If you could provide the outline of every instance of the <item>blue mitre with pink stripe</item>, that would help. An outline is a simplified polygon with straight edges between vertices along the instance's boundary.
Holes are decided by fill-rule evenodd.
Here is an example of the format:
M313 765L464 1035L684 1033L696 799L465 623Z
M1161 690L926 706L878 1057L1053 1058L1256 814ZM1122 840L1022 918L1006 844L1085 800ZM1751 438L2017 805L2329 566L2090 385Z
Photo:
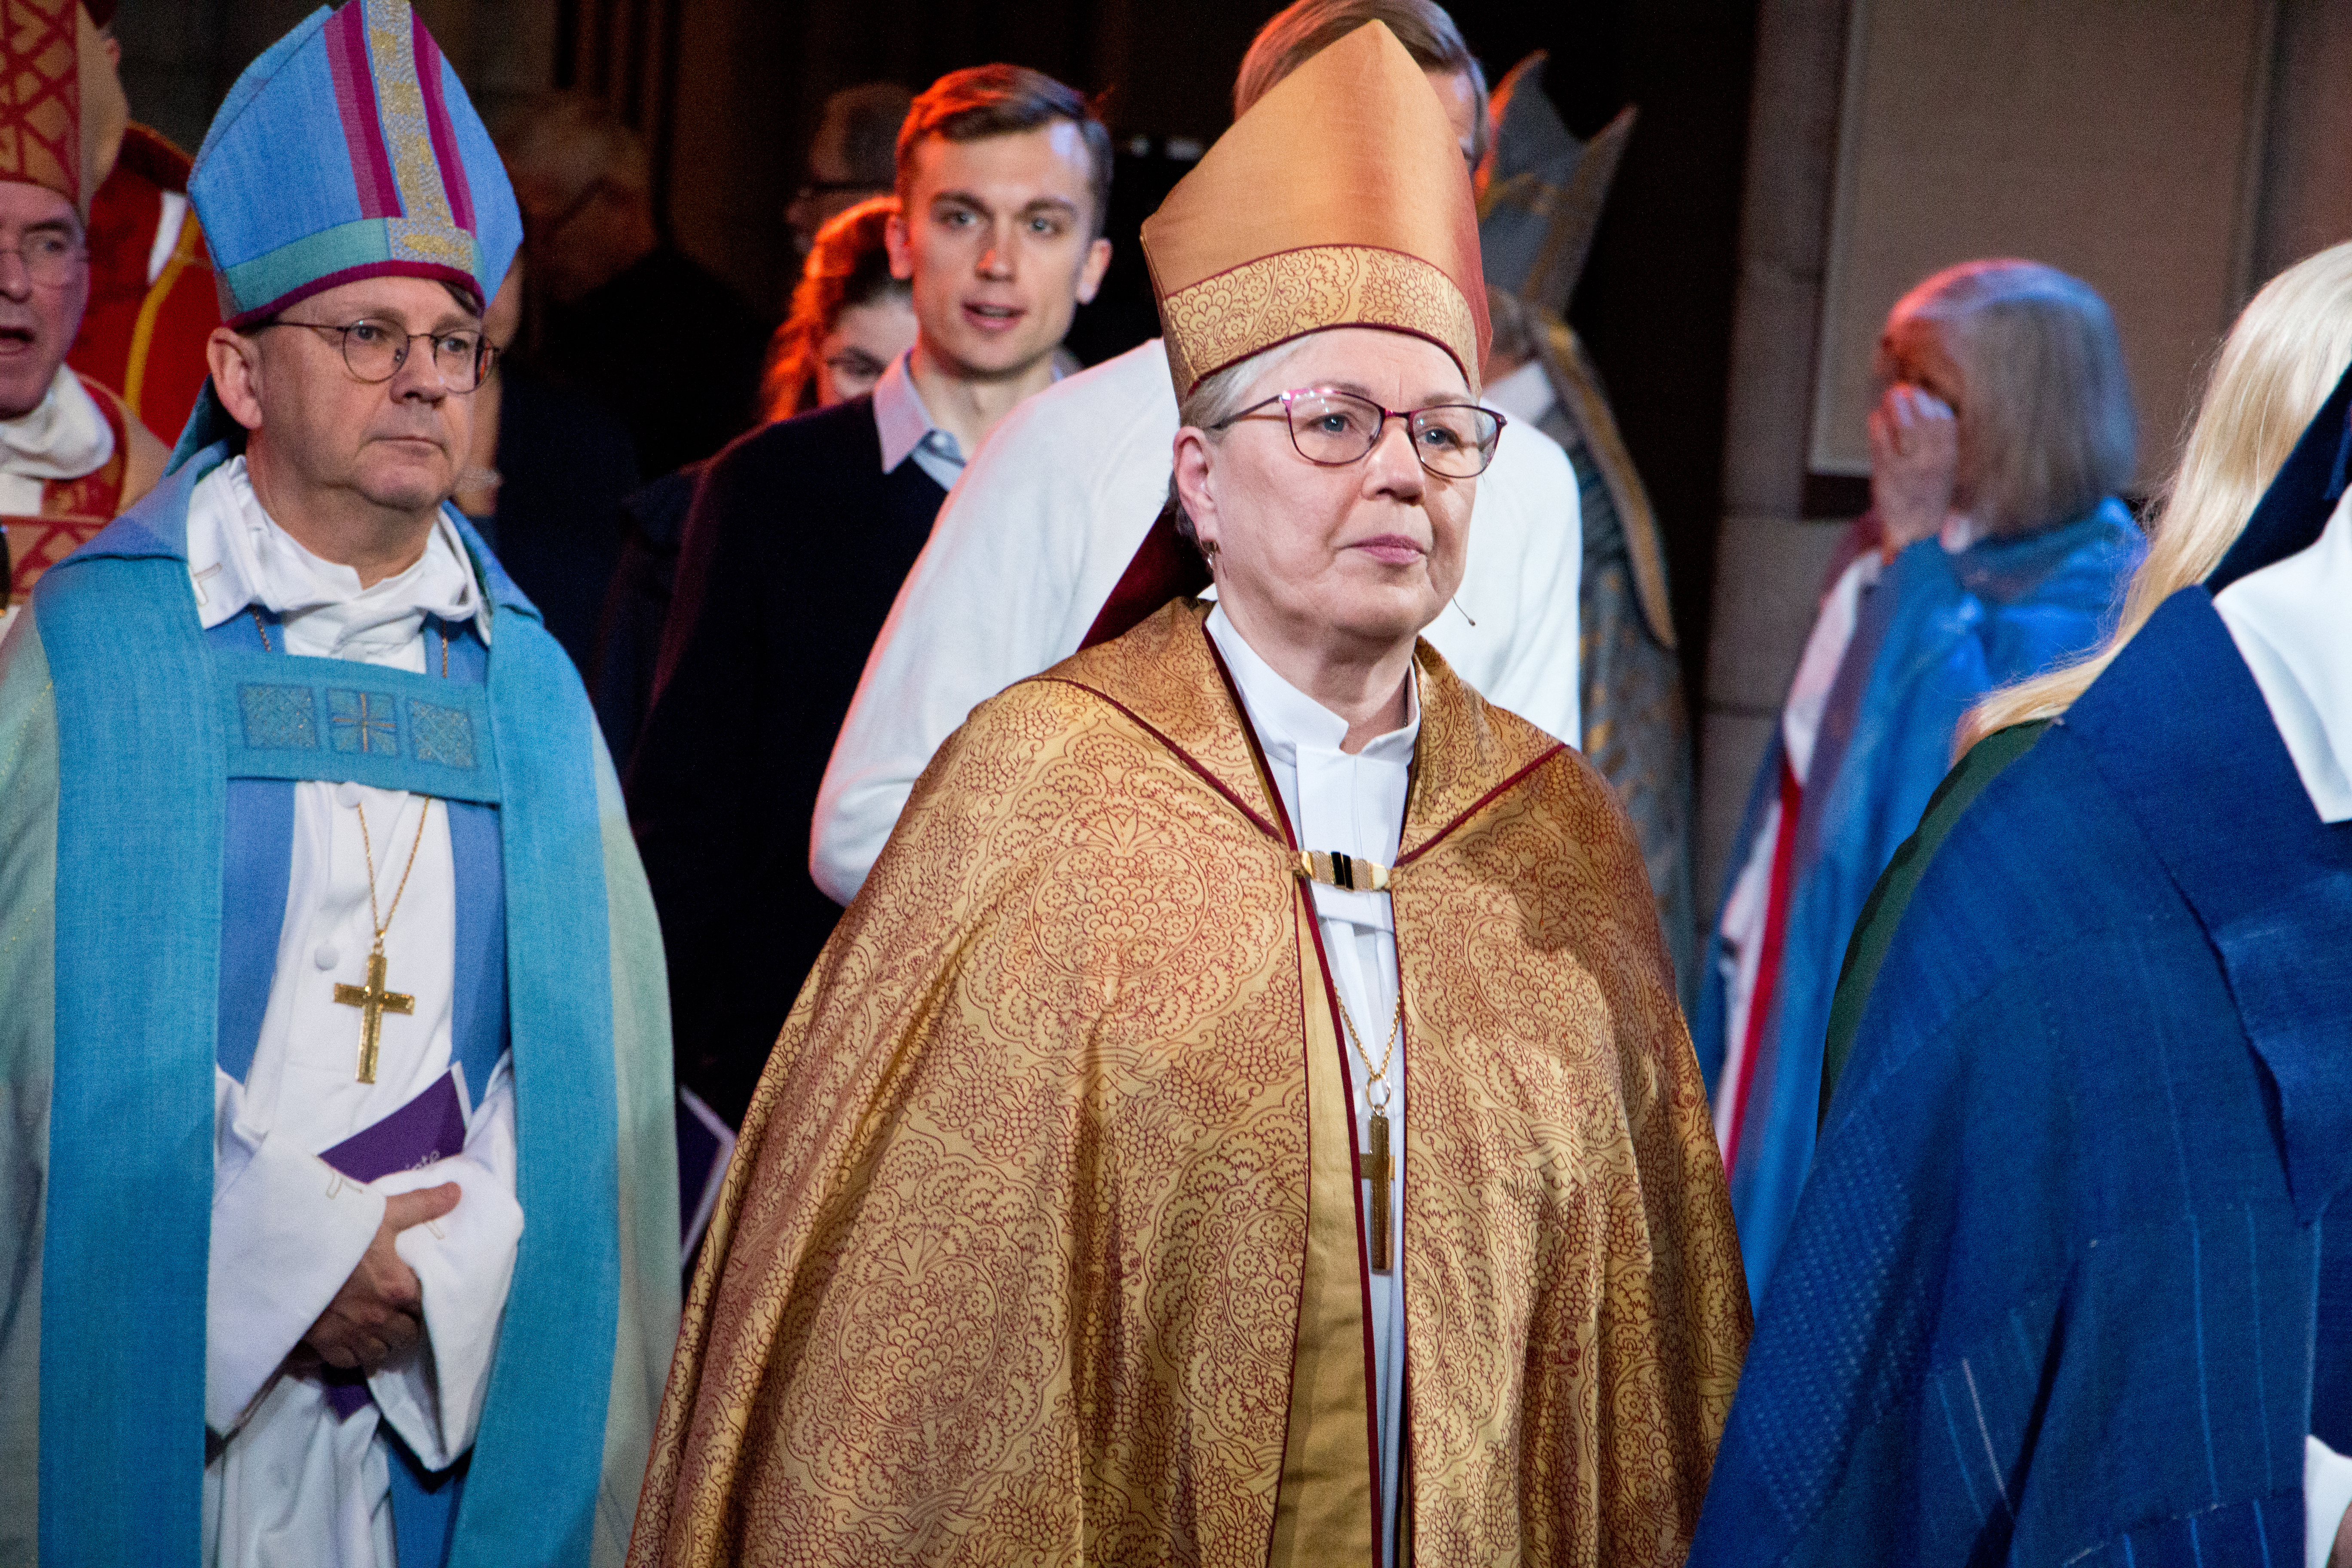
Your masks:
M362 278L392 274L442 279L486 301L497 291L521 241L520 216L495 147L454 70L406 0L350 0L333 11L322 7L252 63L228 93L197 154L188 190L227 294L224 310L233 327L261 320L310 294Z

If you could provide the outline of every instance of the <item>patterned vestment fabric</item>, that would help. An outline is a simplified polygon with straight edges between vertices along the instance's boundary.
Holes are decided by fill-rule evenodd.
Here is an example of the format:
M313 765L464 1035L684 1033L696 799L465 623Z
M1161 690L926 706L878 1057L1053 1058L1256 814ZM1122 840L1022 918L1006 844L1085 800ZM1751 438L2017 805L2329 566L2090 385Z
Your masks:
M1247 732L1200 626L1205 606L1181 600L1140 626L992 700L941 750L790 1016L760 1089L695 1283L632 1552L635 1564L1268 1562L1298 1365L1330 1346L1297 1343L1313 1217L1309 1039L1328 1040L1301 900ZM1677 1008L1642 861L1610 790L1575 753L1471 692L1422 645L1423 729L1394 891L1410 1101L1403 1192L1411 1558L1428 1563L1674 1563L1682 1560L1748 1331L1748 1307L1703 1091Z
M1580 746L1587 759L1615 789L1631 822L1649 875L1679 994L1687 1009L1698 994L1698 949L1690 860L1690 826L1693 800L1690 732L1666 590L1663 545L1655 515L1619 436L1605 397L1574 333L1555 317L1545 319L1539 351L1558 399L1538 426L1568 453L1578 480L1582 542L1580 618Z
M2352 826L2320 823L2247 667L2202 587L2169 599L2083 698L1981 790L1925 868L1880 965L1764 1310L1691 1560L1699 1568L1890 1562L1931 1567L1997 1563L2138 1568L2303 1562L2304 1435L2352 1446L2352 1231L2335 1209L2352 1183L2352 969L2332 959L2352 942Z
M167 212L166 196L184 194L192 159L150 127L130 125L118 163L93 196L87 238L90 257L91 297L67 361L76 371L117 391L131 415L168 442L176 440L209 377L206 345L220 319L211 254L193 213L184 213L169 253L151 277L151 262Z
M2034 534L1987 538L1954 553L1927 540L1903 550L1862 602L1859 622L1833 683L1805 783L1793 845L1780 963L1752 1064L1740 1131L1731 1139L1729 1182L1753 1297L1761 1300L1813 1156L1823 1050L1834 986L1864 901L1950 767L1952 739L1961 717L1990 689L2054 667L2096 646L2146 546L2128 510L2110 498L2080 519ZM1718 925L1704 962L1694 1033L1702 1069L1720 1090L1734 958ZM1723 896L1748 860L1784 764L1777 725L1732 848Z
M44 480L39 515L14 518L0 516L6 554L5 604L24 602L41 575L102 531L105 526L153 488L166 455L162 444L136 418L110 389L86 375L80 380L115 437L113 453L96 469L77 479Z
M84 151L80 125L80 57L77 0L0 0L0 57L6 68L0 75L0 178L51 188L79 208L84 205Z

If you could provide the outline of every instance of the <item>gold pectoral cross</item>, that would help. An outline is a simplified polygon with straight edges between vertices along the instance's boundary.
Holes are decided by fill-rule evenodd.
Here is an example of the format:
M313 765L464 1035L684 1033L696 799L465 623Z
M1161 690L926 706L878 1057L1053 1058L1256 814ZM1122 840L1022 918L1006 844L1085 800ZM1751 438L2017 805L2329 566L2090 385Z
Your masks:
M1364 1173L1371 1187L1370 1265L1375 1272L1389 1272L1391 1268L1391 1188L1393 1174L1390 1142L1390 1122L1384 1112L1373 1111L1369 1122L1369 1151L1363 1161Z
M366 984L361 987L339 983L334 987L334 1002L361 1008L362 1029L356 1079L363 1084L375 1082L382 1016L387 1011L411 1016L415 1010L414 995L392 993L386 989L386 960L380 936L369 956Z

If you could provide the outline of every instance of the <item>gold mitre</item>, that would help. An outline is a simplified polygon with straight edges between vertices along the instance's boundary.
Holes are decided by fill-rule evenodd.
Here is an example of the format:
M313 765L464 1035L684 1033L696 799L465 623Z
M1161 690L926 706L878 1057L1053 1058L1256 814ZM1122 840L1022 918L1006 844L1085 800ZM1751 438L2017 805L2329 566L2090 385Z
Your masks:
M1178 184L1141 229L1179 401L1213 373L1314 330L1358 325L1399 329L1433 341L1455 359L1475 395L1489 338L1473 189L1458 142L1426 74L1382 23L1371 22L1318 53L1249 109Z

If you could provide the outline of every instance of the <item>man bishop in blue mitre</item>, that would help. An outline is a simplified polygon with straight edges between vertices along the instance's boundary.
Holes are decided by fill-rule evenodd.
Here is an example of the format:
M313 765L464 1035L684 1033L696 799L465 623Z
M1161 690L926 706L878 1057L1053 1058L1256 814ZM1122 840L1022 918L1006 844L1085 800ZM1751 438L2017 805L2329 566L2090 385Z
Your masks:
M395 1566L614 1563L625 1546L677 1314L677 1210L667 1008L657 930L606 751L570 660L448 500L471 442L475 394L497 358L481 320L520 242L519 212L488 133L407 0L352 0L311 16L243 73L204 140L189 186L224 291L208 384L163 481L144 501L45 575L0 647L0 1561Z

